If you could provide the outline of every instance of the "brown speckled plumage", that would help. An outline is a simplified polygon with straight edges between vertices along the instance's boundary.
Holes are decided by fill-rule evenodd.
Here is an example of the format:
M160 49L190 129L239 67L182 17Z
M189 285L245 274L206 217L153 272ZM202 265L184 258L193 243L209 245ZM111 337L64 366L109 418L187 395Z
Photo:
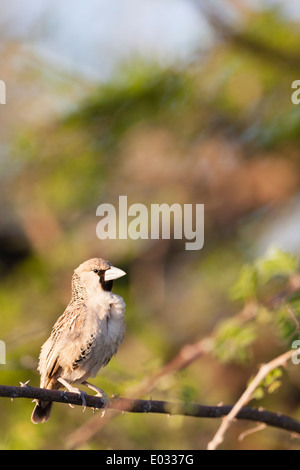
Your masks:
M38 369L41 375L40 385L42 388L57 389L63 385L67 386L72 383L85 383L88 377L94 377L100 368L106 365L117 350L124 337L125 329L124 313L125 309L125 303L121 297L111 292L113 280L124 275L124 272L115 268L108 262L100 258L95 258L82 263L75 271L72 278L72 298L66 309L56 322L47 341L42 345ZM52 403L38 402L32 414L32 422L36 423L47 421L51 412Z

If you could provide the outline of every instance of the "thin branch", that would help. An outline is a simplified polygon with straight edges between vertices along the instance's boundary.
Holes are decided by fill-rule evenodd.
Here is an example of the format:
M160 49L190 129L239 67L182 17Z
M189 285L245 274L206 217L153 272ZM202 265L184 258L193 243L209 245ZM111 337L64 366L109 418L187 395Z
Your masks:
M199 404L189 403L175 403L163 401L151 400L133 400L119 397L111 400L108 408L115 410L136 413L154 413L172 415L180 415L199 418L221 418L230 414L233 410L233 406L204 406ZM0 397L38 399L38 400L72 404L82 406L81 398L78 394L62 391L37 388L26 385L20 386L14 386L0 385ZM265 410L248 407L242 407L235 416L234 418L259 422L294 433L300 434L300 422L280 413L275 413ZM104 402L100 397L85 395L86 406L96 409L100 409L104 407ZM283 363L277 357L277 362Z
M285 353L279 356L268 363L261 366L257 374L251 382L245 391L227 416L223 420L218 430L213 438L208 445L208 450L215 450L223 442L225 434L230 426L234 420L238 416L240 411L252 398L255 391L268 374L273 370L279 367L284 366L291 358L294 353L300 353L300 349L298 350L292 350Z
M245 438L246 437L250 435L258 432L263 430L267 427L265 423L260 423L262 424L259 424L253 428L245 431L240 434L238 438L239 443L240 442L244 440Z
M161 379L168 377L187 367L197 359L210 352L212 345L212 340L209 336L192 344L184 345L174 357L160 369L156 372L142 380L141 382L133 387L131 387L129 392L133 399L137 398L138 396L149 395ZM67 447L71 449L75 449L81 446L88 441L108 423L108 418L106 415L102 420L97 416L93 416L89 421L85 423L70 434L66 438ZM112 419L117 413L115 412L111 412L109 418Z
M193 343L184 345L174 357L160 369L130 389L129 394L135 398L144 395L149 395L154 388L156 387L160 380L173 375L186 368L201 357L212 352L214 345L214 338L215 330L209 335L200 340ZM100 419L96 415L74 431L66 438L69 448L78 448L88 441L107 424L108 418ZM296 274L291 277L283 290L270 298L261 303L270 309L278 308L291 294L300 290L300 275ZM256 317L258 309L258 304L249 301L240 312L236 313L235 318L239 320L240 325L246 324L252 321ZM109 419L113 418L116 415L111 411Z
M138 396L148 394L151 392L160 380L180 371L188 367L192 363L204 355L210 353L213 347L213 339L208 336L192 344L188 344L184 345L174 357L159 370L143 380L133 388L133 392L134 396Z

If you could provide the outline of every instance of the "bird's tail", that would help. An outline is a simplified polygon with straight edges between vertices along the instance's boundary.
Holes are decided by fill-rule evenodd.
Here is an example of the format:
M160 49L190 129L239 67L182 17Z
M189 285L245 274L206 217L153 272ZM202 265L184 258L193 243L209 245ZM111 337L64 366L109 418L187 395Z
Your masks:
M53 403L54 402L48 402L38 401L33 411L31 418L31 422L35 424L46 422L49 419Z
M47 422L50 416L51 411L53 404L53 402L49 402L40 400L37 400L37 402L32 413L31 418L31 422L35 424ZM52 390L54 389L58 389L60 388L60 384L55 380L49 380L45 379L47 380L41 380L40 387Z

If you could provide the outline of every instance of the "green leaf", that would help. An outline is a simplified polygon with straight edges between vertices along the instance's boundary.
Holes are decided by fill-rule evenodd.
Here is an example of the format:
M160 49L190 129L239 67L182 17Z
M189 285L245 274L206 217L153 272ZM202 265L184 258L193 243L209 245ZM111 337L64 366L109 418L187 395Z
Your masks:
M269 309L262 305L259 305L258 308L256 316L256 320L258 324L265 325L269 323L273 320L274 316L274 315L273 311L269 310Z
M249 352L248 348L253 344L257 337L256 329L254 324L241 325L237 318L231 318L222 322L215 334L215 346L214 353L217 358L223 362L227 362L231 361L238 362L245 362L249 357Z
M255 263L259 278L260 283L265 284L273 278L280 276L289 277L297 271L298 265L298 261L296 257L289 253L285 252L278 248L272 247L267 253L264 257L258 259Z
M260 400L263 398L264 398L265 394L264 388L260 386L261 387L259 387L253 392L252 397L253 399Z
M290 307L286 304L281 307L275 314L275 319L277 328L280 335L283 339L287 340L287 339L291 340L291 339L296 332L298 326L290 310L288 309L292 307Z
M256 268L249 264L248 264L243 267L240 275L238 280L230 290L229 295L232 300L242 300L246 301L250 299L256 298L258 278Z
M264 398L266 392L271 394L272 393L276 392L280 387L282 383L280 379L282 376L282 371L279 367L275 369L270 371L264 379L259 385L253 393L251 397L257 400L262 400L260 399ZM252 382L253 378L252 376L248 383L248 385Z
M282 372L280 368L277 368L273 370L269 372L269 373L265 378L263 382L264 386L269 387L282 376Z

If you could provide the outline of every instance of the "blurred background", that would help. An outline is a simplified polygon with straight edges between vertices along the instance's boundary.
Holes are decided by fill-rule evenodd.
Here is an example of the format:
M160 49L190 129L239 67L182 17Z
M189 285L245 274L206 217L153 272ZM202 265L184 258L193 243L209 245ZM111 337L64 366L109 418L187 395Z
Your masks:
M193 344L215 331L222 345L216 354L207 354L145 388L139 398L192 401L210 405L235 403L260 362L267 361L289 348L290 330L281 335L277 328L285 319L285 311L266 307L265 300L280 290L297 270L300 248L300 106L291 104L292 82L300 78L300 7L297 1L213 0L98 0L32 1L11 0L1 7L0 77L7 85L6 105L0 105L0 337L7 345L6 365L0 365L0 384L15 385L30 379L31 386L40 385L36 369L40 347L69 301L72 271L84 260L101 255L128 273L113 288L126 300L127 334L118 354L93 382L108 393L131 397L146 379L153 376L188 344ZM36 426L29 421L33 405L29 400L0 400L1 431L0 444L1 449L204 449L218 427L218 421L177 416L118 414L108 411L103 420L93 412L56 404L48 424ZM201 251L185 251L185 240L99 240L96 235L96 207L102 203L118 204L119 195L128 195L128 205L137 202L150 207L151 203L205 204L205 245ZM231 428L222 447L229 449L298 449L300 441L281 431L268 428L239 440L240 433L254 426L240 422ZM262 393L252 404L300 418L300 376L292 367L275 393ZM241 330L228 321L252 302L260 305L260 316Z

